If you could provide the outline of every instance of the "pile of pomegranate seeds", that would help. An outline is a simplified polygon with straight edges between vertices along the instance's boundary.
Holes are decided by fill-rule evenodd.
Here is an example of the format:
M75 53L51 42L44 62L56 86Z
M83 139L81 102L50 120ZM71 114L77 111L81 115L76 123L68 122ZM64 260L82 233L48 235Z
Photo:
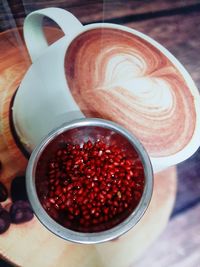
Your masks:
M64 226L74 230L86 232L92 232L105 230L110 228L117 224L129 215L138 204L142 195L144 187L144 169L136 150L133 157L128 158L123 150L116 145L106 145L102 140L97 140L94 144L90 140L81 146L77 144L67 144L62 148L53 153L49 162L46 174L47 188L46 193L39 197L42 204L49 215ZM40 182L36 183L37 191L40 186Z

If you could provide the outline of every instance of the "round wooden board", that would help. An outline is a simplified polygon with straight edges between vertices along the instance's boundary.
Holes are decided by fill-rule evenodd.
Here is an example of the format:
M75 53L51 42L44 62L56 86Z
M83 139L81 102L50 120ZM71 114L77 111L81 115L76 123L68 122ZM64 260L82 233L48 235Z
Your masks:
M0 236L0 253L4 258L13 263L20 266L36 267L56 266L63 267L127 267L137 259L158 236L162 232L166 225L172 210L176 194L176 168L174 167L155 175L154 191L150 205L146 213L137 225L131 230L117 240L96 245L84 245L69 243L53 235L35 218L30 222L19 225L12 224L8 231ZM9 121L10 107L13 96L30 64L30 60L23 42L22 33L21 29L14 29L0 34L0 160L3 166L0 176L0 180L4 182L9 189L13 177L17 175L24 174L27 163L26 159L16 144L12 135ZM45 30L49 41L52 42L63 35L61 32L54 28L46 28ZM8 204L9 200L2 204L4 205Z

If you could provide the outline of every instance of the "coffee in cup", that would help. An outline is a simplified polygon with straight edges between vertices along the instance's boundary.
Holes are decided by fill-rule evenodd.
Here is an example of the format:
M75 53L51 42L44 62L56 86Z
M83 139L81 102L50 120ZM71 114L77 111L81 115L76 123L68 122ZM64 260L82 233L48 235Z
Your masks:
M190 141L194 133L196 122L196 113L194 103L194 98L187 83L182 75L176 67L163 53L150 43L136 35L119 29L107 28L102 26L101 28L92 29L82 33L72 41L66 52L65 63L65 70L67 82L74 99L86 117L99 117L108 119L119 123L135 134L141 141L147 149L150 155L154 157L160 157L172 155L182 150Z

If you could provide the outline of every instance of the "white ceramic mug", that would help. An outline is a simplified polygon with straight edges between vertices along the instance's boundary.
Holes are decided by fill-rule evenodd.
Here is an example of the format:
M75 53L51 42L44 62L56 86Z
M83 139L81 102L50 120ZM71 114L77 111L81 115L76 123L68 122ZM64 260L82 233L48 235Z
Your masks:
M115 40L117 49L121 49L119 54L117 54L107 63L109 68L114 68L112 64L119 64L120 68L115 68L115 73L110 76L106 74L101 86L105 86L106 80L110 87L111 82L110 77L115 77L115 85L121 98L125 97L120 88L127 87L126 93L131 91L133 86L136 89L133 97L134 105L138 105L138 112L133 113L132 117L144 118L144 125L138 125L139 120L134 124L128 122L122 126L132 127L133 131L145 146L150 147L156 146L156 139L143 142L143 138L139 134L144 132L144 141L145 139L145 128L151 132L151 126L161 143L160 155L150 151L150 157L155 172L176 164L188 158L196 151L199 146L200 140L200 100L199 93L193 81L188 73L175 57L161 45L149 37L138 31L120 25L104 23L91 24L84 26L70 13L62 9L56 8L48 8L33 12L27 16L24 26L24 36L26 45L33 64L30 67L21 83L14 100L13 109L13 119L16 131L22 143L29 152L53 129L63 123L87 116L81 108L72 94L72 90L66 77L65 62L69 47L74 43L76 39L93 31L99 34L102 31L112 38L120 32L125 39L133 39L139 42L148 48L140 52L140 56L133 56L135 50L129 53L120 48L121 37ZM170 141L176 133L176 131L186 131L183 126L183 130L176 128L176 120L174 116L180 121L181 115L178 116L181 105L186 105L184 111L186 115L189 110L191 117L186 118L182 124L192 124L193 129L188 140L184 143L183 147L179 148L175 152L167 154L162 153L162 141L167 145L165 137L159 138L159 135L166 131L166 139ZM42 22L45 16L55 21L64 32L64 36L54 43L49 46L43 33ZM159 72L159 64L165 64L165 68L157 77L152 76L149 70L147 77L143 77L141 73L148 72L148 64L152 65L151 55L155 54L157 58L153 64L156 65ZM110 112L108 106L112 107L111 103L107 103L105 107L100 105L99 110L104 108L107 115L110 113L109 118L114 121L119 119L118 112L122 111L120 104L117 112L117 107L113 107ZM162 115L162 119L167 121L173 113L172 120L174 120L174 129L169 130L166 124L164 128L159 122L161 115L156 115L156 109L160 111ZM176 89L179 88L177 84L179 78L184 85L186 89L183 96L180 90L180 96L174 97L177 93L170 84L173 79L176 75L175 84ZM132 96L125 100L124 109L133 108L129 102ZM112 93L112 88L106 88L107 89L100 92ZM165 72L169 71L174 68L168 79ZM87 63L84 67L84 59L82 59L82 69L87 68ZM97 61L91 59L91 62L98 65L99 56ZM87 99L92 103L95 96ZM174 144L182 141L181 136ZM161 81L164 76L166 78L166 82ZM129 67L131 68L131 73L127 72ZM115 122L123 123L123 119ZM148 62L142 58L142 53ZM146 104L149 108L149 113L145 106ZM89 49L86 43L85 50ZM90 79L89 72L86 78ZM134 65L129 66L135 60ZM79 65L77 70L81 71ZM104 42L101 48L104 49ZM95 100L98 106L98 100ZM162 60L158 60L160 56ZM70 65L74 65L72 61ZM153 118L155 118L155 126Z

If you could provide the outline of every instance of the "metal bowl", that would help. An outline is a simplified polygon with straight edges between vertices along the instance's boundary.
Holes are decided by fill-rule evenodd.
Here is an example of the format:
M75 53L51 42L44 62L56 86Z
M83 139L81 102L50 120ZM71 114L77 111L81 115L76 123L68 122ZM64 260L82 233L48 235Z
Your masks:
M108 241L117 238L132 228L141 218L145 212L149 204L152 195L153 187L153 173L151 163L148 154L138 139L125 129L117 124L107 120L92 118L87 118L74 121L60 126L45 137L32 153L29 161L26 173L26 184L28 196L31 204L36 215L43 225L56 235L66 240L79 243L90 244L98 243ZM62 135L64 133L68 133L68 140L76 142L82 143L88 140L95 141L100 138L103 138L108 144L110 140L116 139L119 142L121 147L126 147L127 151L133 147L139 155L144 168L145 180L145 184L143 194L138 205L127 218L115 226L107 230L96 232L90 232L88 233L71 230L63 226L50 217L41 204L36 190L36 186L35 182L36 178L36 168L41 156L45 149L53 144L55 139Z

